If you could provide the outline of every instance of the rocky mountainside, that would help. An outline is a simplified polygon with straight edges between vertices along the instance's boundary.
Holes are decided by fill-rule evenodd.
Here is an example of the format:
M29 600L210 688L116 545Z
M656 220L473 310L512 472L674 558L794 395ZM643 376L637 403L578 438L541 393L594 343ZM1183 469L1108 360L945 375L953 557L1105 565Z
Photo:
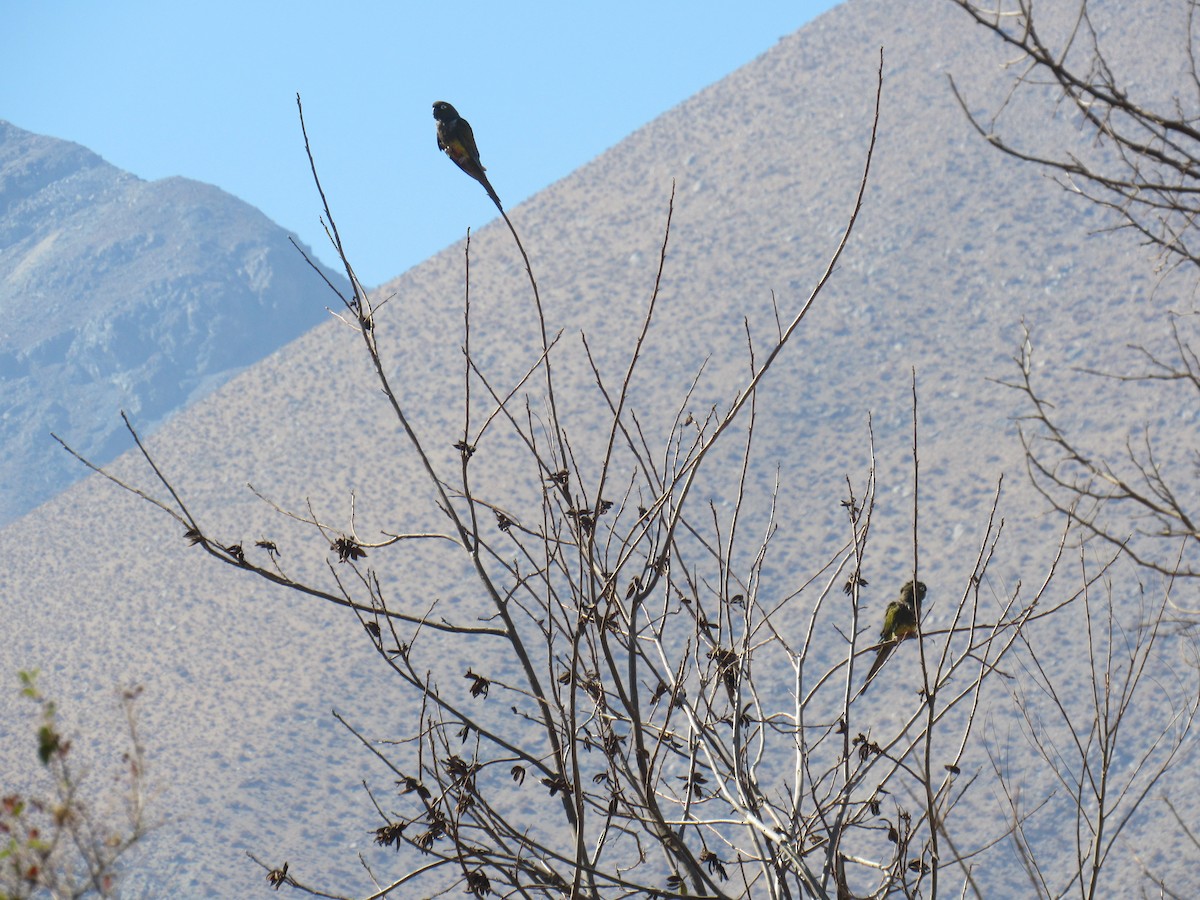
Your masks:
M559 407L580 460L596 460L595 410L603 405L579 337L582 332L607 385L621 379L656 273L671 186L676 198L659 308L631 398L651 446L662 446L697 372L704 369L685 408L701 421L710 406L724 407L748 370L747 333L758 348L807 297L839 240L854 199L869 138L880 49L884 47L884 88L878 147L859 226L831 281L758 396L754 467L747 478L747 534L773 504L780 517L760 591L790 596L846 541L846 478L864 482L873 446L878 490L868 568L867 615L881 615L912 555L912 377L917 381L921 469L921 563L931 627L945 626L954 598L966 591L1000 477L1004 528L983 593L997 602L1043 579L1061 527L1027 486L1014 417L1026 410L1005 386L1027 327L1035 347L1035 373L1080 441L1116 454L1146 426L1162 437L1163 464L1188 460L1196 413L1190 396L1123 390L1079 370L1131 371L1142 360L1128 345L1165 346L1165 309L1190 307L1192 284L1155 274L1154 261L1133 240L1101 232L1112 221L1038 172L995 153L968 125L946 82L949 72L981 114L1006 103L1008 55L950 4L849 0L511 212L539 278L550 334L564 334L555 355ZM165 822L143 849L131 894L244 897L268 888L247 851L312 883L370 894L357 854L383 879L395 875L396 851L370 844L379 819L362 789L363 778L386 793L396 777L329 714L334 709L370 740L389 740L420 711L387 673L355 616L213 565L171 519L106 482L91 477L0 532L0 597L8 637L0 649L0 671L40 667L45 688L92 744L120 732L105 702L114 683L145 684L143 726ZM416 458L383 402L357 332L333 321L307 333L163 426L149 446L207 532L225 543L276 540L282 565L331 587L339 565L325 540L282 518L247 489L359 536L445 530ZM464 247L453 246L383 287L375 329L394 383L440 472L457 472L462 419ZM517 384L540 346L522 261L501 222L470 236L472 354L495 386ZM1096 22L1132 79L1169 95L1187 60L1164 55L1187 21L1167 0L1100 4ZM449 543L372 550L369 560L394 605L425 611L435 600L463 611L476 602L459 547ZM1112 859L1106 883L1112 896L1135 896L1146 864L1185 895L1199 892L1193 853L1138 818L1125 831L1145 854ZM517 470L497 426L471 463L516 515L537 515L541 474ZM1072 123L1032 99L1012 138L1094 152ZM29 772L28 709L0 690L0 771ZM1030 887L1013 855L973 860L986 896L1024 896ZM982 837L1000 820L986 760L972 759L982 776L958 835ZM736 498L737 466L720 456L694 498L722 514ZM893 729L904 685L879 685L864 701L864 730ZM1044 627L1055 665L1085 666L1080 632L1055 619ZM446 665L503 677L502 663L477 645L446 647ZM979 722L1002 749L1022 744L1021 724L985 708ZM1138 615L1139 585L1126 569L1111 582L1123 612ZM125 455L113 467L121 477L161 492L139 458ZM1170 786L1176 802L1190 803L1192 767ZM546 403L536 384L526 388L534 418ZM1033 797L1045 773L1027 771ZM477 420L489 403L476 389ZM1092 564L1076 550L1070 565Z
M0 120L0 523L6 523L56 494L84 473L49 437L52 431L95 460L109 461L125 446L118 414L123 409L150 432L170 416L321 321L329 294L288 240L288 233L251 207L215 187L176 177L148 183L116 168L77 144L32 134Z

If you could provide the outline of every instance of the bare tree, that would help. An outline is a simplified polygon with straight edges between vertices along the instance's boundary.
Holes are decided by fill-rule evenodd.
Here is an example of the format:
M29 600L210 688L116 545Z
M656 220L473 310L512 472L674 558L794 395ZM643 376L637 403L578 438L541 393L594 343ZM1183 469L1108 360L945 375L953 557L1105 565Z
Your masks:
M1087 639L1082 649L1088 664L1081 686L1082 702L1068 687L1078 667L1074 652L1065 659L1050 646L1038 646L1028 631L1022 631L1021 674L1014 680L1016 701L1023 721L1023 734L1055 789L1028 806L1023 794L1024 770L995 750L1001 742L993 739L989 748L994 773L1011 815L1011 841L1036 897L1055 898L1075 894L1087 898L1111 895L1101 872L1115 854L1127 829L1145 817L1167 782L1167 774L1183 755L1200 707L1200 696L1195 689L1196 644L1185 638L1189 659L1172 662L1161 650L1169 630L1170 587L1147 608L1144 594L1136 621L1123 622L1116 611L1130 604L1114 601L1112 584L1087 577L1086 552L1080 555L1084 583L1095 585L1065 614ZM1155 886L1155 896L1184 896L1140 860L1143 876ZM1153 830L1162 841L1167 833L1160 813ZM1179 820L1180 831L1194 843L1187 825Z
M1197 75L1194 32L1195 0L1180 0L1186 11L1186 31L1182 38L1191 69L1168 103L1158 96L1141 94L1117 74L1094 24L1094 2L1076 0L1073 13L1053 28L1043 21L1050 17L1030 0L950 0L1018 54L1009 65L1017 73L1012 77L1011 92L1049 93L1056 104L1074 113L1079 127L1094 134L1096 145L1111 152L1090 160L1073 153L1027 149L1006 138L1008 103L1001 105L988 120L974 114L951 77L951 85L971 123L994 146L1012 157L1042 165L1057 173L1064 186L1117 213L1123 224L1177 263L1200 264L1200 250L1194 229L1200 208L1200 79Z
M1180 1L1181 40L1188 70L1169 99L1123 83L1095 24L1097 3L1077 0L1071 10L1056 8L1053 22L1044 9L1028 0L951 0L1018 55L1010 61L1009 98L986 120L975 114L951 77L951 86L971 124L995 147L1016 159L1037 163L1056 173L1063 186L1118 214L1119 227L1133 229L1143 240L1160 249L1167 264L1200 263L1195 227L1200 203L1200 89L1195 52L1195 0ZM1128 443L1120 460L1100 449L1084 447L1059 420L1060 409L1031 378L1032 342L1028 333L1017 358L1019 376L1009 384L1026 396L1031 412L1024 417L1021 433L1029 472L1036 487L1054 508L1072 517L1087 533L1124 551L1138 563L1161 573L1192 576L1200 572L1189 556L1199 534L1185 484L1190 475L1165 470L1148 433L1138 445ZM1044 99L1044 110L1068 110L1081 130L1094 136L1094 155L1026 149L1006 137L1012 100L1023 93ZM1138 347L1147 368L1130 376L1088 370L1092 376L1133 383L1200 385L1196 356L1176 316L1170 326L1172 347L1169 356Z
M874 448L862 476L846 478L844 543L782 593L765 576L786 513L751 489L760 385L816 303L855 227L870 172L880 100L877 92L870 146L842 239L808 297L776 320L773 336L761 347L746 322L746 380L724 405L695 415L688 390L660 441L634 406L636 376L653 365L643 348L653 326L671 232L668 206L657 275L619 384L605 380L585 334L575 348L590 364L597 402L577 419L562 416L554 366L573 347L548 329L534 272L522 247L538 329L528 369L515 384L498 385L472 350L469 238L464 263L462 424L453 471L443 471L392 385L378 341L392 323L358 281L322 190L327 227L353 287L341 317L360 337L386 400L432 491L445 531L392 529L375 536L265 498L289 523L318 533L330 552L324 581L293 578L269 539L250 547L211 532L128 422L130 432L160 487L153 491L117 481L178 521L188 540L225 565L349 610L413 706L407 731L379 737L341 721L393 774L393 785L369 787L375 843L398 854L381 863L363 858L373 897L458 891L481 897L935 897L947 890L985 895L973 872L974 858L999 842L1012 826L983 838L964 805L980 774L964 772L989 686L1035 622L1048 620L1086 590L1050 590L1058 557L1035 590L994 597L986 575L1004 528L995 510L979 530L978 553L960 591L933 586L944 627L933 628L913 609L913 628L871 642L878 623L860 620L875 517ZM415 544L435 548L439 566L481 602L413 611L389 597L385 568ZM885 526L911 535L911 568L886 589L921 606L919 404L913 373L912 520ZM868 709L860 656L888 657L875 682L907 684L885 725ZM522 458L522 517L507 487L481 476L478 461L502 447ZM343 896L286 862L263 864L269 883L323 896ZM697 498L702 472L729 485L727 510ZM519 248L518 230L498 206Z
M1069 432L1059 399L1034 380L1034 349L1028 328L1016 360L1018 375L1006 384L1024 395L1029 411L1018 422L1029 478L1050 506L1076 525L1084 544L1130 560L1162 599L1147 602L1145 584L1131 622L1128 598L1114 598L1112 583L1090 589L1075 610L1091 675L1077 692L1064 688L1076 659L1062 661L1022 631L1021 673L1013 682L1025 736L1059 790L1030 800L1021 793L1022 769L990 742L991 761L1010 811L1011 841L1036 897L1099 896L1109 893L1100 874L1128 829L1151 817L1164 840L1171 829L1196 848L1195 834L1166 793L1166 773L1180 760L1197 714L1194 604L1175 603L1175 579L1200 575L1193 556L1198 536L1190 482L1195 477L1165 464L1148 430L1115 454L1085 446ZM1013 158L1047 167L1064 187L1117 214L1117 230L1130 229L1159 251L1168 268L1200 263L1196 224L1200 203L1200 86L1195 57L1195 0L1181 0L1179 37L1188 66L1169 98L1123 78L1097 24L1101 3L1079 0L1070 8L1036 5L1030 0L951 0L1011 50L1009 92L989 118L976 114L952 77L950 86L974 128L992 145ZM1142 371L1120 375L1084 369L1089 376L1131 385L1200 389L1200 366L1181 318L1171 315L1169 353L1133 347L1143 360ZM1022 128L1012 111L1034 96L1094 138L1090 153L1058 151L1010 137ZM1150 896L1188 896L1159 875L1139 860ZM1176 660L1162 650L1166 633L1190 649ZM1150 810L1158 791L1168 816ZM1131 9L1107 10L1127 18ZM1178 620L1193 627L1170 628Z
M1191 498L1184 473L1168 473L1156 455L1149 431L1142 432L1140 442L1126 441L1124 458L1114 461L1077 443L1057 420L1059 406L1044 387L1034 383L1034 348L1028 332L1016 359L1019 377L1003 383L1025 395L1030 411L1018 423L1030 481L1053 508L1076 522L1085 533L1118 549L1143 567L1171 577L1196 577L1200 572L1193 560L1200 536L1188 504ZM1175 358L1158 356L1142 348L1136 348L1147 362L1145 372L1117 376L1091 371L1090 376L1127 383L1156 382L1200 390L1200 368L1189 343L1181 337L1177 322L1172 320L1171 331Z

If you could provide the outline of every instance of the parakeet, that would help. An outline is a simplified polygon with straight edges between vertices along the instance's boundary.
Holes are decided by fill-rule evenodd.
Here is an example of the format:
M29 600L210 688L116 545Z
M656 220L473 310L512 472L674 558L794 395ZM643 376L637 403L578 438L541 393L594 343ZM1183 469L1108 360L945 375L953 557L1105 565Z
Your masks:
M922 602L927 592L926 585L919 581L915 582L909 581L902 587L899 599L891 602L886 609L883 626L880 636L881 644L861 690L865 691L873 678L900 642L916 633Z
M433 115L437 123L436 131L438 148L443 151L467 174L482 184L490 197L498 208L502 209L501 201L488 180L485 169L481 162L471 126L465 119L461 118L455 108L447 102L438 101L433 104Z

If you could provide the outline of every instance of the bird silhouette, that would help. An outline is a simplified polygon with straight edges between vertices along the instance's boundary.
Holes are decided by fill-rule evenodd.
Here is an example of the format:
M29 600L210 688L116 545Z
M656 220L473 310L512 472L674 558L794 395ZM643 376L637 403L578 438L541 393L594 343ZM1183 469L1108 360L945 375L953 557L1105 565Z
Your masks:
M502 211L501 201L490 183L480 159L472 128L450 103L438 101L433 104L433 115L437 123L437 140L438 148L446 153L457 165L463 171L481 184L497 207Z

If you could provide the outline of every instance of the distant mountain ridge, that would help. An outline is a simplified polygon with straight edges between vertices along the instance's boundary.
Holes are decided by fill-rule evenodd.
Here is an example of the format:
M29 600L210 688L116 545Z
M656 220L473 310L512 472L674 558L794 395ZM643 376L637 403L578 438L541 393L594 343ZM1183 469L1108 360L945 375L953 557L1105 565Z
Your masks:
M78 144L29 133L0 120L0 525L22 514L81 477L85 472L53 443L48 432L55 431L93 459L108 461L125 446L117 411L125 409L148 429L321 321L329 294L288 240L288 233L255 209L215 187L178 177L147 182L117 168Z

